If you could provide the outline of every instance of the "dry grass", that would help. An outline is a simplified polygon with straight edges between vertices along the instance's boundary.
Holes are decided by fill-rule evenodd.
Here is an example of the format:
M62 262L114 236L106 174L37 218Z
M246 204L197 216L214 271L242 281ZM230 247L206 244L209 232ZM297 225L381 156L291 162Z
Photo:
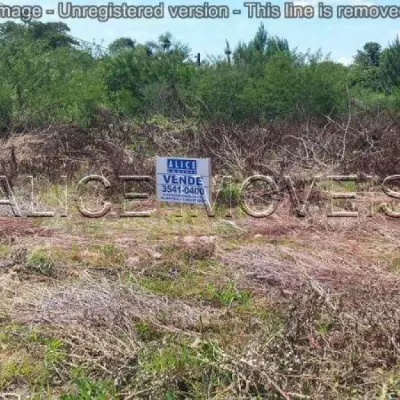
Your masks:
M173 216L177 209L164 209L161 219L118 219L116 206L107 218L95 221L84 219L73 211L68 218L28 219L1 218L0 226L0 392L31 394L32 398L59 398L63 393L81 399L204 399L260 398L271 399L388 399L400 394L400 295L399 254L400 236L397 220L378 214L368 218L365 211L370 205L364 190L358 197L357 205L362 211L359 218L327 218L326 195L319 186L311 197L309 214L304 218L293 217L293 210L286 196L274 216L259 220L247 218L237 211L233 220L220 216L211 220L202 209L195 218L187 208L180 217ZM396 152L384 148L388 161L379 156L383 146L381 141L373 148L368 147L369 129L361 135L358 121L351 121L345 151L346 157L361 143L363 152L341 163L343 140L330 145L334 133L343 133L343 127L331 121L327 127L301 126L300 132L291 132L292 127L253 127L248 141L243 141L243 127L206 127L204 131L165 132L160 129L143 128L137 133L166 154L178 152L192 154L213 153L217 172L270 173L279 176L294 170L304 177L306 172L348 172L352 167L368 165L375 154L378 158L371 172L386 172ZM100 140L87 137L83 143L79 133L64 127L56 141L53 130L30 136L10 138L7 149L15 146L20 172L28 171L34 160L43 174L51 167L39 151L46 141L50 143L43 151L64 155L57 171L72 174L95 170L103 161L107 161L105 175L112 177L132 166L131 154L105 137ZM53 186L47 198L44 191L39 193L40 199L56 205L61 188ZM147 162L129 173L153 173L153 161L145 155L138 155ZM302 197L307 191L307 182L299 178L295 185ZM393 142L396 132L388 126L381 136ZM351 209L352 205L338 202L340 209ZM372 202L375 209L382 200L378 195Z
M218 320L218 311L205 307L200 308L188 305L181 301L151 294L133 284L127 285L120 285L106 280L100 281L81 277L78 282L50 287L46 285L32 284L25 284L23 288L24 296L22 304L13 299L13 306L9 313L12 317L12 322L21 324L58 324L113 328L130 326L134 321L145 321L155 326L161 327L172 332L184 332L189 329L195 331L200 329L200 320L204 328L213 320Z
M149 230L162 226L165 241L132 240L128 237L146 229L142 224L115 225L114 243L107 243L94 231L75 224L73 231L68 220L58 226L52 236L41 238L42 243L0 274L0 319L4 333L14 329L34 329L40 337L57 338L65 356L54 364L44 363L30 352L24 338L16 345L11 345L9 333L1 363L9 369L6 360L23 360L27 353L37 364L30 374L8 375L3 391L16 390L40 394L44 385L50 385L53 395L82 389L83 382L104 390L113 398L150 398L181 397L246 398L250 396L291 399L384 398L397 390L400 340L399 289L400 277L394 266L398 257L396 250L400 240L395 221L378 217L363 221L347 219L335 224L322 218L313 226L313 220L294 218L283 212L263 221L244 219L236 221L234 226L217 219L211 225L200 218L192 221L199 236L188 235L184 222L146 220ZM29 262L45 263L49 261L65 269L64 274L44 275L36 271L36 278L30 275ZM33 239L21 236L7 251L9 259ZM95 253L90 264L83 256L85 249ZM105 229L110 220L98 221L98 229ZM31 386L32 374L43 383ZM117 252L122 252L123 258L113 266ZM46 354L48 344L38 344ZM181 224L183 234L179 235L176 223ZM72 247L80 237L80 247ZM60 249L62 235L66 238ZM81 380L76 381L77 370Z

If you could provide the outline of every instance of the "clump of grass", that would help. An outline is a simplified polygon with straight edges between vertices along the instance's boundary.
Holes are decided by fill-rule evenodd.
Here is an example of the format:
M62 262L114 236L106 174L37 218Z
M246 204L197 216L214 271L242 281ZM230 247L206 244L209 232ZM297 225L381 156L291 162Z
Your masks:
M144 321L140 321L134 324L137 333L140 339L145 342L152 341L159 339L162 337L162 332L159 331L154 328L148 323Z
M167 258L161 262L151 266L145 270L145 274L139 280L140 285L150 291L157 294L168 295L169 297L182 299L189 298L194 298L198 300L204 300L209 299L207 290L207 286L220 279L224 267L220 264L212 260L193 260L189 263L186 259L186 256L181 254L181 259Z
M8 359L0 362L0 391L15 384L22 385L27 385L32 393L44 392L47 386L51 385L57 369L66 358L66 354L63 343L61 340L44 335L35 329L29 329L23 326L17 325L3 325L0 337L0 348L7 350L9 355Z
M316 186L321 189L330 192L353 192L353 193L357 191L357 186L358 186L356 181L346 181L324 180L320 180L322 181L316 183Z
M377 375L376 379L378 383L376 393L376 398L381 399L395 400L399 398L398 395L400 392L400 371L396 370L392 371L385 371L381 370Z
M400 251L396 250L391 253L384 256L381 256L381 258L384 263L391 272L396 272L394 273L400 272Z
M120 398L115 387L111 381L107 380L100 380L96 381L85 378L78 378L73 381L75 388L72 392L62 394L60 397L61 400L107 400L118 399Z
M250 295L247 291L243 290L237 288L234 281L230 281L229 283L220 289L219 289L212 283L207 286L207 296L210 300L219 302L221 306L229 307L235 304L241 305L245 305L249 304L250 300Z
M7 257L10 251L10 247L8 245L4 244L0 244L0 259L3 259Z
M119 265L124 263L125 259L125 256L123 252L113 244L108 244L101 246L98 248L100 252L104 255L104 261L105 263L109 263L115 265L115 264Z
M47 372L42 362L36 360L24 352L20 352L12 356L7 360L1 363L3 364L0 369L0 390L2 391L12 384L24 383L28 385L28 387L33 388L42 385L46 379L47 375Z
M380 257L380 262L384 265L385 265L387 269L391 272L396 273L400 272L400 251L396 250L393 251L389 253L383 254Z
M188 242L183 241L170 248L171 249L170 256L178 255L178 257L184 258L188 262L192 262L195 260L209 260L214 256L216 247L214 242L207 242L200 240L196 241Z
M220 208L228 208L232 207L233 208L237 207L240 203L241 191L241 185L237 183L231 182L224 180L216 195L217 205Z
M50 277L54 276L55 272L55 265L51 257L46 250L42 249L36 249L29 254L27 258L27 266L29 270L38 274Z
M159 387L154 386L155 391L160 394L163 393L163 398L173 399L178 398L206 398L211 395L215 395L224 388L229 387L233 380L231 371L222 369L218 366L222 359L218 343L214 341L190 340L182 338L176 338L168 341L164 345L145 350L141 355L140 360L140 373L137 379L142 379L146 376L151 376L155 378L154 381L158 382Z

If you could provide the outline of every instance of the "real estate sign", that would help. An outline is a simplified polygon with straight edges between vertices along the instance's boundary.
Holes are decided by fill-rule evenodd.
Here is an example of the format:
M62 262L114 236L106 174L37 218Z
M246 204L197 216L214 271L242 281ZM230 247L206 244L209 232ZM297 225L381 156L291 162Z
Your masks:
M181 203L192 204L204 204L211 203L211 162L209 158L204 159L175 157L157 157L156 164L156 176L157 200L161 202Z

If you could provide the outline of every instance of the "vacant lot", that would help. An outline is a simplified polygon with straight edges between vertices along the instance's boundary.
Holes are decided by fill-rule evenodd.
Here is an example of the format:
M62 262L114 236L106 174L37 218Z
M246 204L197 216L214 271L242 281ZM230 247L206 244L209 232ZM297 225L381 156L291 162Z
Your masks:
M371 218L326 218L320 210L303 219L293 216L285 201L276 214L266 219L252 219L235 209L234 218L227 219L222 211L214 218L208 218L203 210L185 210L179 218L173 209L165 209L160 217L120 219L113 215L97 220L84 218L74 211L68 218L2 218L0 222L1 252L0 277L0 392L30 395L34 398L95 399L136 398L175 399L183 398L350 399L394 398L400 389L399 352L400 339L399 310L400 238L399 221L377 214Z
M399 209L398 201L382 193L382 179L398 173L398 125L388 124L372 147L373 125L360 131L355 120L352 125L303 125L291 135L285 126L256 127L250 131L229 127L184 128L180 130L146 126L133 128L125 140L116 135L87 132L68 125L13 135L2 140L1 169L8 178L23 215L31 212L32 199L36 210L57 212L55 217L12 217L11 207L0 205L0 393L11 393L36 399L237 399L397 399L400 389L400 246L399 219L384 215L381 205L388 202ZM117 177L123 175L154 175L154 155L212 156L214 199L218 199L215 218L210 218L202 207L173 208L165 204L159 217L155 214L154 183L123 188ZM239 205L240 183L253 174L272 175L281 189L277 211L266 219L250 218ZM108 194L100 184L87 184L82 195L87 210L100 210L103 197L112 203L111 212L101 219L84 218L76 209L77 183L88 174L103 174L114 186ZM268 189L256 186L246 191L246 202L256 209L269 207ZM294 192L301 204L309 196L309 206L304 218L297 217L283 176L291 176ZM332 174L359 174L359 182L316 182L311 191L311 177ZM332 192L357 193L356 199L335 199L335 211L359 212L359 217L330 217ZM149 192L150 199L124 203L123 192ZM149 218L119 218L122 211L152 211ZM232 187L217 179L232 174ZM227 217L230 197L233 201L232 218Z

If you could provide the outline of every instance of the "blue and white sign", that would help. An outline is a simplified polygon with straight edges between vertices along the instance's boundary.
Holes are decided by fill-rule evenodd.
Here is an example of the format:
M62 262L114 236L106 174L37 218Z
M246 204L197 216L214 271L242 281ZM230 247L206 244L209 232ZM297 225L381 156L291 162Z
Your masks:
M156 178L157 200L161 202L181 203L192 204L202 204L211 203L211 163L209 158L205 159L186 158L176 157L157 157L156 166Z

